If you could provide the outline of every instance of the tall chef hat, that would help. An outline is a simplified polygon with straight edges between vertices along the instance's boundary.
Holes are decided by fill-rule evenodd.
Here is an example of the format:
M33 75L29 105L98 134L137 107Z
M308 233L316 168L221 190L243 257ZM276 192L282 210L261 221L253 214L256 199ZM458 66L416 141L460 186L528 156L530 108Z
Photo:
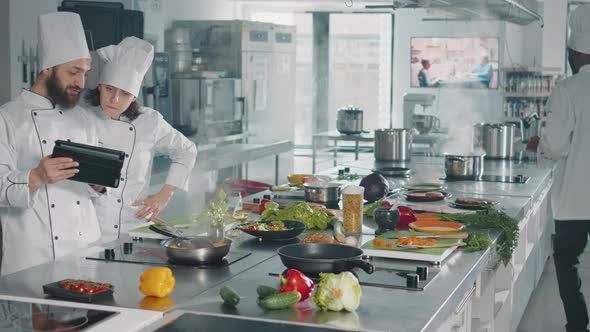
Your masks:
M140 89L141 83L145 74L151 65L154 55L153 45L141 39L134 37L127 37L117 45L112 45L98 49L97 52L101 58L105 63L98 83L111 85L128 92L137 97Z
M80 59L91 59L83 28L79 14L68 12L56 12L39 16L38 21L38 34L39 42L38 46L39 62L39 71L72 61Z
M582 5L575 9L570 15L569 22L569 26L571 30L567 45L570 48L581 53L590 54L590 3L585 5Z

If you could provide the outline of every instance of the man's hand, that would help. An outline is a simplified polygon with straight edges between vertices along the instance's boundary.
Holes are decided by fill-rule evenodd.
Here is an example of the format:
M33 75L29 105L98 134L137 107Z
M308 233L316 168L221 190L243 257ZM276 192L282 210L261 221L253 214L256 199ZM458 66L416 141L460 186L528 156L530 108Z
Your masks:
M134 215L138 219L147 219L147 221L151 221L151 219L156 217L161 211L165 209L171 198L174 191L166 190L163 188L161 191L142 200L137 201L132 204L134 206L143 206L143 208Z
M538 146L540 141L540 137L539 136L535 136L530 138L528 143L527 146L527 151L532 152L537 152Z
M51 156L43 157L36 168L32 169L29 175L29 192L33 192L43 185L55 183L71 177L78 173L80 171L75 167L79 167L79 163L74 161L70 158L65 157L55 158L51 158Z

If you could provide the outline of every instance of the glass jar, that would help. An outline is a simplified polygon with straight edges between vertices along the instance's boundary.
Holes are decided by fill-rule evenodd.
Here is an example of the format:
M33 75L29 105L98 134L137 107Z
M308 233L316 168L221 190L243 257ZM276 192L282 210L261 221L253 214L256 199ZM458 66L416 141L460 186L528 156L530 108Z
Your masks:
M363 215L363 196L364 188L356 186L349 186L343 189L343 220L344 232L349 233L359 233L362 231Z

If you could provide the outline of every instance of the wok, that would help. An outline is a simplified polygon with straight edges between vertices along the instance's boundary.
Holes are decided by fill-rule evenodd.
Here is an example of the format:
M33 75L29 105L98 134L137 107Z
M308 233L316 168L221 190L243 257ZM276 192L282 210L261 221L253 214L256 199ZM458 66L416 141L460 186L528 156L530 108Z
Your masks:
M196 265L219 264L228 253L230 249L232 241L224 238L223 243L211 243L206 236L193 236L177 237L154 225L150 225L150 229L160 234L172 237L163 241L162 245L165 249L168 259L176 263L191 265Z
M317 276L321 272L325 272L338 273L351 270L352 268L359 267L369 274L374 273L374 265L360 259L363 252L361 249L343 245L331 244L307 243L305 244L294 244L284 246L278 249L278 253L283 264L288 268L296 269L310 276Z

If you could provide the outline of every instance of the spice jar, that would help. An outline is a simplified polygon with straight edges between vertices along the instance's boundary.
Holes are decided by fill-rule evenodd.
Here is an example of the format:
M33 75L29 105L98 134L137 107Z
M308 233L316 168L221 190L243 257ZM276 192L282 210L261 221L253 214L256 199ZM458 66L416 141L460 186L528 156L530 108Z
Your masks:
M351 185L343 188L343 221L344 231L348 233L359 233L362 231L363 213L363 200L364 188L359 186Z

